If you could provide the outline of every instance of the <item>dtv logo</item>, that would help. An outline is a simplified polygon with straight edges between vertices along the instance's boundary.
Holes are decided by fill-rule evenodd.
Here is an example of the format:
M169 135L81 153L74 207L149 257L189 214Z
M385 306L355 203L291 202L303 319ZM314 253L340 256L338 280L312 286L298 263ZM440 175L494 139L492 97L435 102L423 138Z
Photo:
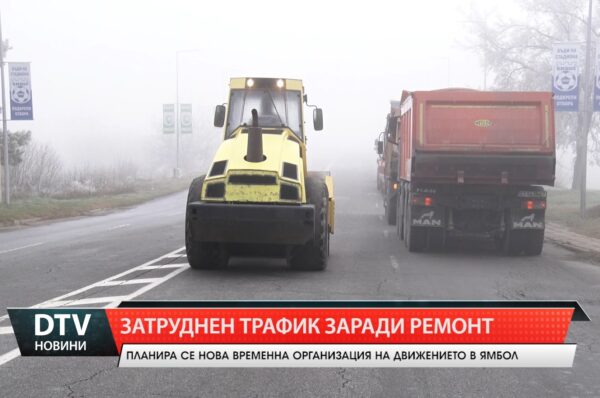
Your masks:
M55 314L51 316L47 314L35 314L35 336L45 336L54 333L55 321L57 321L60 336L65 336L67 323L71 323L74 325L77 335L81 336L85 335L91 316L91 314L86 314L81 321L78 314Z

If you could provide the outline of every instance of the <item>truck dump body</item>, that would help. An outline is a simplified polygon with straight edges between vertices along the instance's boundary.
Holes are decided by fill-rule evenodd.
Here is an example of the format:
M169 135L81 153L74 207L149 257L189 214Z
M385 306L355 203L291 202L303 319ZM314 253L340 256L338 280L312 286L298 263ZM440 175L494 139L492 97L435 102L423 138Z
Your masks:
M555 170L555 138L552 93L540 92L484 92L460 89L448 89L433 91L404 92L402 99L402 114L399 138L400 156L400 179L417 182L526 185L533 184L553 185Z
M411 252L445 247L448 239L489 239L507 254L539 255L543 249L546 205L546 191L538 185L553 185L555 174L555 143L554 114L552 94L544 92L485 92L463 89L447 89L434 91L403 92L400 113L394 138L398 153L397 181L390 172L391 188L385 197L386 213L395 217L399 237Z

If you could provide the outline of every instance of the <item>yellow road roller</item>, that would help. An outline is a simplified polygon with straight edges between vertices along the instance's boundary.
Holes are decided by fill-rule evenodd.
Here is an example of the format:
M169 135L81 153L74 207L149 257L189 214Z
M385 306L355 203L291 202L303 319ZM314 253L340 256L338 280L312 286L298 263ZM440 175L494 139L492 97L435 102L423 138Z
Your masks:
M206 174L193 180L189 189L185 225L186 258L193 269L214 269L226 267L231 256L284 257L292 268L300 270L322 270L326 267L329 254L330 234L334 233L334 206L333 181L329 172L308 171L307 166L304 108L312 108L314 131L323 130L323 110L308 103L302 81L295 78L231 78L228 103L216 106L214 120L215 127L224 127L223 139Z

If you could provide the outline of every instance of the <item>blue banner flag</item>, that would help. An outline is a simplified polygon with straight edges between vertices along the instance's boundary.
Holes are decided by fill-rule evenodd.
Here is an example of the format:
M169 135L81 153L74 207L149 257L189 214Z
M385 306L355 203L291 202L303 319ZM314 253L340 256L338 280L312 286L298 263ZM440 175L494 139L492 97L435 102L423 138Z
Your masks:
M9 78L10 98L11 120L33 120L32 95L30 69L30 64L21 62L19 63L9 63Z
M579 99L579 43L555 43L553 47L553 90L555 105L555 111L559 111L573 112L578 111Z

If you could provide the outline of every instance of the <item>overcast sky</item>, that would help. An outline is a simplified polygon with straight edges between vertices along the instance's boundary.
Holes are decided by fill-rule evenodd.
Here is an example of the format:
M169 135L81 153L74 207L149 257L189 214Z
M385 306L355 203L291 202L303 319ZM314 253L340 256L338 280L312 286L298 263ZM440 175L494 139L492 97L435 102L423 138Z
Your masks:
M324 108L326 131L312 136L313 152L322 150L319 144L348 138L350 146L371 151L374 137L383 127L389 99L398 99L402 89L427 89L455 86L479 87L483 80L477 57L457 46L463 33L461 8L468 8L469 1L376 2L280 1L56 1L2 0L1 5L3 32L13 47L8 56L8 61L31 61L35 122L10 122L10 129L31 128L36 139L50 143L70 162L112 160L142 155L140 142L160 132L162 103L173 103L175 99L175 54L177 50L194 49L199 51L180 54L180 102L193 102L197 134L220 134L210 124L214 105L225 101L229 76L277 76L302 78L311 102Z
M8 55L8 61L31 61L35 122L9 122L9 130L32 129L35 140L51 143L67 163L73 165L85 162L109 164L118 160L143 161L149 142L156 142L162 123L162 104L175 102L175 55L178 50L194 49L180 54L180 101L193 103L195 139L217 139L221 131L211 126L214 105L226 101L228 78L234 76L265 76L303 78L310 102L324 109L325 128L323 132L309 134L309 153L315 167L325 167L345 153L364 160L373 158L373 141L384 126L390 99L399 99L403 89L432 89L450 87L482 88L483 74L479 59L460 44L467 41L464 22L472 0L335 2L329 1L76 1L1 0L3 34L13 48ZM477 0L477 6L507 12L507 1Z

